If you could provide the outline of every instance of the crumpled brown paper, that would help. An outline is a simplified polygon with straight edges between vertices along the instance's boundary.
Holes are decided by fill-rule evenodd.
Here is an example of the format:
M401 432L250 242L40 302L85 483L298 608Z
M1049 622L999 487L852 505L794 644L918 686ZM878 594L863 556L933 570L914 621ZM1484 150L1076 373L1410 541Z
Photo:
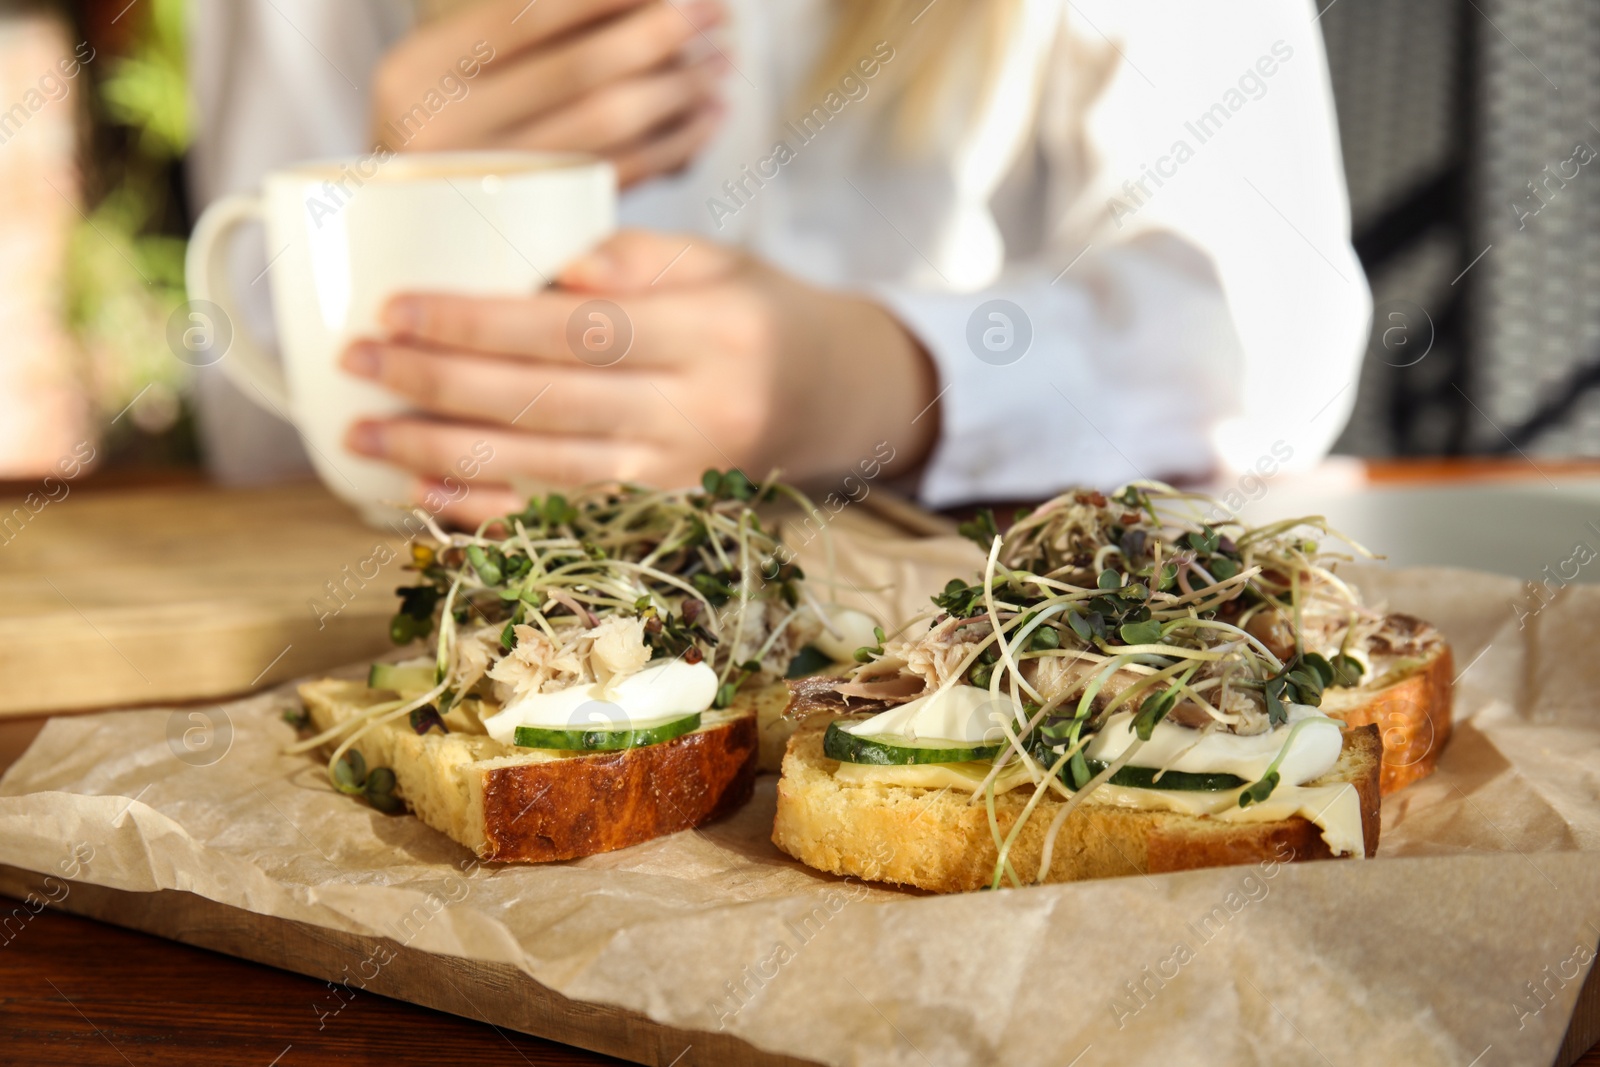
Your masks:
M459 956L509 963L564 996L626 1007L680 1028L726 1030L764 1049L835 1064L1032 1064L1549 1063L1555 1055L1600 933L1600 587L1573 586L1534 613L1514 580L1459 571L1364 569L1358 580L1373 599L1435 621L1453 642L1459 672L1455 735L1434 776L1386 800L1377 860L1263 865L945 897L924 896L820 875L786 858L769 843L775 780L763 778L750 805L723 822L608 855L541 867L491 867L410 817L389 818L331 791L315 759L280 754L294 736L279 714L294 701L289 686L223 707L225 718L155 710L55 719L0 783L0 864L57 873L82 842L93 845L93 862L72 867L83 880L124 890L183 889L226 904ZM840 596L887 617L921 609L928 593L979 564L972 546L952 540L877 540L837 536ZM821 540L798 537L812 578L825 575Z

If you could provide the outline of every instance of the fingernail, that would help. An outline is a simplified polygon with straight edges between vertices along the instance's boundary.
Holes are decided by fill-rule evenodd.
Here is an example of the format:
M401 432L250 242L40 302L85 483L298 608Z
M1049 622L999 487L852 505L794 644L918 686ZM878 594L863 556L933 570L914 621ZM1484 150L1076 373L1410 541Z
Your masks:
M705 29L720 22L724 16L723 6L715 0L697 0L685 8L685 15L693 26L698 29Z
M363 341L358 341L345 349L341 363L342 368L350 374L367 379L376 379L380 376L381 362L381 354L377 345Z
M420 303L412 297L397 297L389 301L385 306L382 317L384 325L394 334L406 334L414 332L420 323L422 314Z
M380 457L385 454L383 429L376 422L359 422L352 425L346 436L346 447L354 453L367 456Z

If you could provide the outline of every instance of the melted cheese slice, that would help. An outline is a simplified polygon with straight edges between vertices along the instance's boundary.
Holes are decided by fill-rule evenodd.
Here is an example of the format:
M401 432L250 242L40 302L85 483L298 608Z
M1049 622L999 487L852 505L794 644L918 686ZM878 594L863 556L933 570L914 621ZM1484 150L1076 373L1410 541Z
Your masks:
M1101 784L1086 802L1145 810L1164 810L1235 823L1278 821L1298 815L1317 825L1333 854L1365 857L1359 794L1348 782L1324 786L1294 785L1284 782L1263 802L1241 809L1237 802L1242 789L1219 791L1144 789ZM894 785L935 790L976 791L991 768L988 762L976 761L962 763L886 766L840 763L834 777L855 786ZM1021 763L1007 767L996 780L996 793L1005 792L1034 781Z

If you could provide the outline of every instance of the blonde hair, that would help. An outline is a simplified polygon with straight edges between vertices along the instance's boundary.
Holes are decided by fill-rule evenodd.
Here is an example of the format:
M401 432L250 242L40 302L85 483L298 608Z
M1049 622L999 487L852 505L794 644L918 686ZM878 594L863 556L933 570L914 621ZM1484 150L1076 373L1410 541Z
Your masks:
M894 61L885 65L875 91L882 107L890 110L897 143L904 149L927 145L935 137L961 133L976 119L998 83L1009 44L1021 12L1021 0L834 0L834 30L795 106L804 111L837 86L841 79L857 73L857 64L885 42L894 50Z

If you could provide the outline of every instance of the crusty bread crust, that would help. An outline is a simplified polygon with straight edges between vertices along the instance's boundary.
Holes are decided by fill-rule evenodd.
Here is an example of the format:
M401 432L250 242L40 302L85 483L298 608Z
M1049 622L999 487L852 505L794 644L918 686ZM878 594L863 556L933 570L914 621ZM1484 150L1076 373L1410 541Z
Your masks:
M756 767L757 727L755 714L747 714L715 728L689 733L663 743L614 752L481 771L481 805L486 846L480 855L487 860L536 862L566 859L616 850L700 825L735 810L751 797Z
M758 745L755 695L740 694L733 707L695 731L663 743L616 752L567 755L503 745L486 736L461 733L416 735L404 719L374 728L356 745L370 767L389 766L396 774L398 794L421 820L491 861L539 862L570 859L619 849L708 822L741 806L752 793ZM347 719L386 696L355 682L328 679L302 684L299 693L318 731Z
M829 717L817 716L801 725L790 742L778 787L773 842L786 853L821 871L945 892L971 891L990 885L998 853L984 804L971 804L967 793L887 785L845 784L834 775L839 763L823 756L822 737ZM1170 812L1131 810L1089 799L1067 819L1057 839L1046 881L1057 882L1228 865L1323 859L1331 856L1318 827L1303 817L1260 823L1234 823ZM1358 791L1366 855L1375 855L1379 833L1379 774L1383 748L1376 726L1348 730L1338 766L1316 784L1353 783ZM1037 874L1049 825L1064 802L1051 795L1043 799L1019 834L1007 857L1025 882ZM1004 837L1033 793L1025 786L996 796L996 821Z
M1332 689L1325 693L1321 711L1354 726L1375 725L1380 732L1384 749L1380 788L1384 797L1432 773L1451 734L1454 666L1450 646L1441 642L1436 652L1412 674L1381 689Z

